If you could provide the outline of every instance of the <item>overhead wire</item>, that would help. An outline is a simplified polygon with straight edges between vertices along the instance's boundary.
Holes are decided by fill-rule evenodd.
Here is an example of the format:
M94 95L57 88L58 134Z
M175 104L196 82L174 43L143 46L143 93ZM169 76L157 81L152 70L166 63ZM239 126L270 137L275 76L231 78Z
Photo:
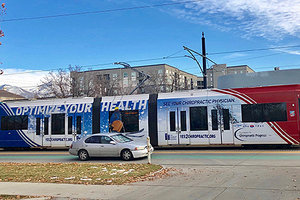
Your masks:
M173 56L183 51L185 50L180 50L167 56L155 58L142 59L138 60L131 60L125 61L123 62L134 63L143 62L160 60L175 59L181 58L185 58L186 57L185 55L179 56ZM36 70L21 72L12 73L8 74L3 74L0 76L14 75L23 74L34 73L45 72L49 72L57 70L64 70L68 69L68 67L65 67L61 68L53 68L46 70ZM231 51L232 53L237 52L256 51L267 50L271 50L285 48L300 47L300 45L295 45L291 46L284 46L268 48L255 49L243 50ZM79 67L84 68L94 67L105 66L113 66L114 64L114 62L109 62L107 63L103 63L84 65L78 65ZM285 52L281 52L279 53L271 54L254 57L236 60L230 61L231 62L237 62L246 60L250 60L260 58L267 57L280 54L287 53ZM218 54L226 53L230 53L228 52L219 52Z
M188 0L190 1L172 2L160 4L158 4L139 6L129 7L110 9L94 11L90 11L73 13L69 13L53 15L44 16L28 17L16 18L0 20L0 22L4 22L21 21L30 20L45 19L62 17L66 17L82 15L94 14L105 13L121 11L134 10L139 9L143 9L157 7L170 6L183 4L197 2L204 1L202 0Z
M300 47L300 45L292 45L290 46L282 46L274 47L266 48L252 49L240 50L230 51L220 52L206 53L209 55L227 54L232 53L250 52L255 51L273 50L279 49L290 48Z

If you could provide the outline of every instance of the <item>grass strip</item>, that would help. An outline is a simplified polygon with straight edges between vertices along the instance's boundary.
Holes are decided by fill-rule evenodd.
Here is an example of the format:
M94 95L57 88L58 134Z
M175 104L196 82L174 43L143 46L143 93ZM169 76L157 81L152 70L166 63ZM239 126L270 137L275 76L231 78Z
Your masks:
M23 199L38 198L35 196L29 196L15 195L0 195L0 200L14 200ZM46 199L51 199L51 197L50 197Z
M58 183L81 184L108 185L118 185L151 179L155 176L161 176L154 172L161 171L161 173L165 173L160 165L146 164L121 164L108 163L104 164L90 163L0 163L0 182L24 182L47 183Z

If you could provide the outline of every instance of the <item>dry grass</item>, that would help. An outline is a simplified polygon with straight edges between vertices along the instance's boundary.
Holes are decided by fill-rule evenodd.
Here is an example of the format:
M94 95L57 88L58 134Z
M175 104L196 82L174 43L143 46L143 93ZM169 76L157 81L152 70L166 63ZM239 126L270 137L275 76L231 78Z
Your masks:
M160 173L154 173L162 169L161 165L142 164L105 164L83 163L0 163L0 182L30 182L53 183L85 184L109 185L114 184L118 185L128 183L145 180L155 176L161 176L161 173L165 173L163 169Z
M34 196L29 196L15 195L0 195L0 200L12 200L25 199L34 198L38 198ZM48 198L51 199L51 197Z

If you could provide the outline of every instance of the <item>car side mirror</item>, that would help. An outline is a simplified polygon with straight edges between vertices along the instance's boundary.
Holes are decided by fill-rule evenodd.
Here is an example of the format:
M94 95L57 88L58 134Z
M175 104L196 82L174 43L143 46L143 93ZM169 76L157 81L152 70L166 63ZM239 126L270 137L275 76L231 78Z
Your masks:
M110 144L116 145L116 142L114 141L110 141Z

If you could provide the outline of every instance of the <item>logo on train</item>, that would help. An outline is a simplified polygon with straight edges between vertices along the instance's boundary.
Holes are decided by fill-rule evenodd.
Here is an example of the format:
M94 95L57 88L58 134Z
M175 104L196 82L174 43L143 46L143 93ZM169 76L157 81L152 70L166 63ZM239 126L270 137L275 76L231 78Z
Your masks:
M295 111L290 111L290 117L295 117Z

